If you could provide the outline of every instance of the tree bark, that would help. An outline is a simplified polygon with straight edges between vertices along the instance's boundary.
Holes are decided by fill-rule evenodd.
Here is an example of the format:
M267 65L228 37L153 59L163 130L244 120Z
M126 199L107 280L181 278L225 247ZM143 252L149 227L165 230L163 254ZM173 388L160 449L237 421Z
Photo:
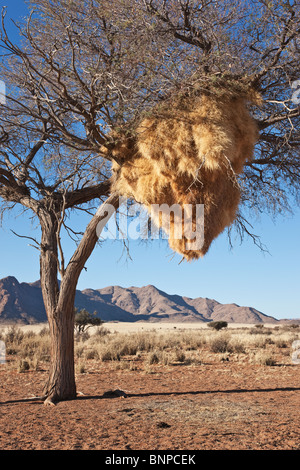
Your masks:
M40 217L42 232L40 264L40 273L42 293L50 329L51 347L51 361L49 375L44 391L45 403L50 404L57 402L76 398L76 391L74 357L74 331L75 303L76 287L81 271L92 252L98 240L97 226L107 215L105 209L97 212L88 225L84 234L63 275L60 286L58 284L58 258L57 235L58 226L57 217L48 213ZM102 206L108 203L113 205L116 210L120 199L112 194Z
M58 262L57 233L58 223L54 213L42 213L40 217L42 232L41 242L40 271L41 286L44 303L50 329L51 351L51 358L49 376L44 389L44 394L47 403L52 403L63 400L71 399L76 397L76 391L74 365L74 297L77 286L70 286L70 292L74 291L74 295L65 295L64 301L59 307L60 289L58 283Z
M56 310L53 314L48 315L51 341L51 362L48 380L44 388L45 404L68 400L76 398L75 368L74 367L74 303L69 302L69 307L63 311Z

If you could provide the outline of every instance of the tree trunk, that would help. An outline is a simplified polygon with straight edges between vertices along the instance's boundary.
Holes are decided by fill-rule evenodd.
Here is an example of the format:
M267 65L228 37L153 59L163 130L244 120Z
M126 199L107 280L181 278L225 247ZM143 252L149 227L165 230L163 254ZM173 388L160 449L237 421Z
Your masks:
M44 395L46 399L46 403L54 403L60 401L72 399L76 398L75 370L74 369L74 303L70 304L68 310L61 311L57 310L48 316L50 330L51 344L51 362L48 380L44 389Z
M71 399L76 397L75 375L74 368L74 300L76 288L76 281L74 286L70 286L70 292L65 292L64 298L64 302L59 302L62 292L58 284L58 265L57 232L58 225L56 216L48 213L41 216L42 237L41 242L40 271L41 286L45 308L49 324L51 344L51 359L49 377L44 389L44 394L47 403L52 403L63 400Z
M85 264L92 252L98 240L97 225L107 217L106 209L106 203L117 209L119 205L119 197L112 194L103 205L101 210L96 213L88 225L83 236L66 269L63 274L60 286L58 286L58 258L57 235L58 225L56 216L45 212L40 218L42 230L40 265L40 273L42 293L50 329L51 345L51 362L48 380L44 389L45 403L52 403L76 398L76 392L74 360L74 326L76 286L81 272Z

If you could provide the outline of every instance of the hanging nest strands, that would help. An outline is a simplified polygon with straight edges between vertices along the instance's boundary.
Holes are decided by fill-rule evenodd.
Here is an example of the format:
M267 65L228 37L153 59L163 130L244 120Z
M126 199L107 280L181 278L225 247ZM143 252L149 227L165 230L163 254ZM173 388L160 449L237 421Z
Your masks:
M167 110L163 107L156 109L150 117L145 117L138 126L133 138L118 137L118 141L112 152L114 181L112 189L121 196L131 198L147 207L150 214L152 204L179 204L183 209L186 204L192 204L192 228L196 231L196 204L204 204L204 243L200 249L193 249L193 240L184 235L184 226L182 230L183 237L177 239L176 224L184 223L171 214L171 221L166 224L162 216L158 214L155 221L156 225L167 233L170 247L187 260L197 259L205 255L214 239L235 220L240 199L240 190L236 176L242 172L245 162L251 159L258 136L257 126L247 107L248 96L241 95L212 97L207 94L200 97L179 100Z

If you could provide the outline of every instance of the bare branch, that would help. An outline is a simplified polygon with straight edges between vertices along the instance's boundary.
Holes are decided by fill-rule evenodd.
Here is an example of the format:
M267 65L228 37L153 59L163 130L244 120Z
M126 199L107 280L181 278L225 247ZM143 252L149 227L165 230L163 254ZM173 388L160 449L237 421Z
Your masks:
M11 232L16 236L20 238L23 238L28 239L32 241L36 244L35 246L31 245L29 246L32 246L37 249L39 250L40 248L40 244L35 238L27 236L17 234L16 232L11 229Z

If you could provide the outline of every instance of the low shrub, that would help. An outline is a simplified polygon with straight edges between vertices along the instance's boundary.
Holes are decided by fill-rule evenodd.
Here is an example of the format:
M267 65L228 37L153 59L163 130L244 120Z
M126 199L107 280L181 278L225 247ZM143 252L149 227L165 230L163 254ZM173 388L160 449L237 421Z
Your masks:
M272 355L259 351L255 354L254 359L254 363L261 365L268 366L272 366L276 365L276 361Z
M218 336L220 337L213 338L210 343L210 350L214 353L220 353L231 352L234 350L233 349L228 338L224 336Z

